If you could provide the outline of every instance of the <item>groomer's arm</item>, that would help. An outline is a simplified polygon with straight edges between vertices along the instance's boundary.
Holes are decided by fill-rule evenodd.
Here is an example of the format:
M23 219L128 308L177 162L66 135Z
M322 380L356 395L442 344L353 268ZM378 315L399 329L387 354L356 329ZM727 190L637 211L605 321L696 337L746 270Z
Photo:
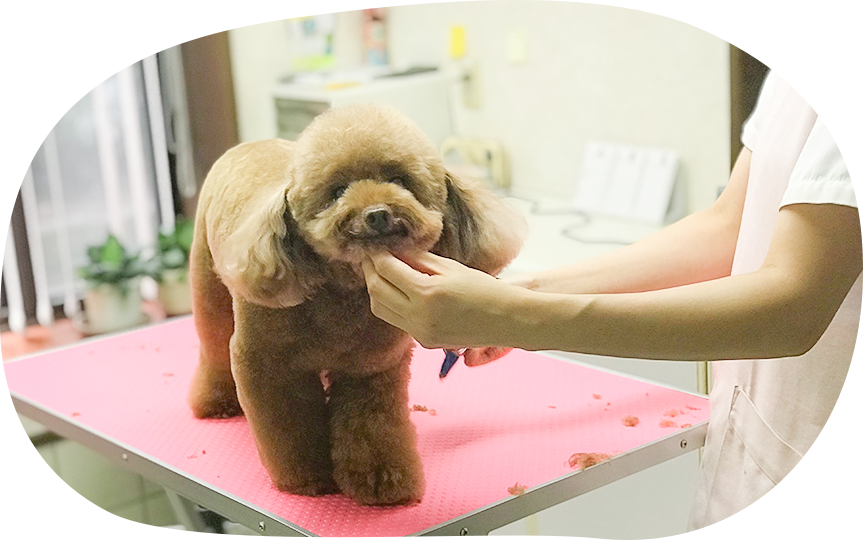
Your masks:
M623 357L679 360L710 360L782 357L802 354L814 344L826 328L861 269L861 236L857 209L840 205L790 205L781 210L764 267L753 273L647 292L612 294L569 294L538 292L510 285L433 254L422 254L411 260L419 272L389 254L377 255L363 263L374 314L410 333L427 347L512 346L530 350L551 349Z
M503 280L537 291L569 293L592 293L637 292L666 288L715 279L730 274L740 224L750 168L751 151L744 147L734 165L726 189L711 207L686 217L648 238L610 253L575 264L534 273L512 276Z

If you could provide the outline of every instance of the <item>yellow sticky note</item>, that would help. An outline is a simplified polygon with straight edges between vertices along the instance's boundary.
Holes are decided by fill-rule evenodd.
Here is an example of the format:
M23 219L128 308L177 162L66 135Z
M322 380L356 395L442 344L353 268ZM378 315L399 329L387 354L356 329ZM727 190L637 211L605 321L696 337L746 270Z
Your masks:
M465 56L465 27L462 25L453 25L450 29L449 57L453 58L460 58Z

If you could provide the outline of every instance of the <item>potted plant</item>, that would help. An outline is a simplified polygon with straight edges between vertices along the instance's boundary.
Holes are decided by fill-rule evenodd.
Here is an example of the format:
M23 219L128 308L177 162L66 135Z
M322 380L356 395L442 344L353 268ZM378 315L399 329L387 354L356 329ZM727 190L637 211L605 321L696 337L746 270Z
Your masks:
M84 298L86 321L82 321L82 330L88 334L95 334L115 331L140 324L144 319L141 309L140 278L148 273L143 262L138 255L129 255L124 247L114 235L110 235L103 245L88 247L89 265L79 269L79 275L88 282Z
M159 299L167 315L178 315L191 312L191 290L188 278L189 257L193 236L193 221L186 219L179 219L171 233L159 233L157 251L155 258L155 270L153 276L159 284Z

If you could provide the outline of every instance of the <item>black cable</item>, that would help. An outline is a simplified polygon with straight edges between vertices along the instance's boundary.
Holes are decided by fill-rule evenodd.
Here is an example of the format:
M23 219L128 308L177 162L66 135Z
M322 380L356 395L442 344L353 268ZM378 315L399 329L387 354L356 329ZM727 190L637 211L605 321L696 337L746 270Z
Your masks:
M592 217L584 211L573 208L550 210L541 210L541 202L522 199L520 199L530 204L529 213L539 216L562 215L576 215L582 218L581 222L571 224L564 227L561 231L563 237L585 244L602 244L629 245L633 243L616 239L587 239L573 233L573 231L584 227L588 225L592 222Z
M616 239L586 239L575 234L571 231L582 227L582 225L578 225L565 227L560 233L565 237L580 243L589 244L612 244L624 246L633 244L631 242L623 241Z

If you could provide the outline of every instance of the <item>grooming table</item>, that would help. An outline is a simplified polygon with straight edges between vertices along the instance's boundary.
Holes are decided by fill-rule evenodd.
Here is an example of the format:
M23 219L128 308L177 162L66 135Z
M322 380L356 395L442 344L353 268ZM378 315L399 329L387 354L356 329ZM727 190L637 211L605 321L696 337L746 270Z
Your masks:
M430 410L412 412L428 486L421 504L410 507L362 507L341 494L314 498L285 494L274 488L260 462L245 418L196 420L186 404L186 393L198 359L198 340L190 317L134 331L86 341L74 346L10 362L3 366L17 411L61 435L77 441L178 494L265 535L374 536L484 534L506 524L702 446L709 412L706 398L538 354L515 350L506 358L478 368L466 368L460 361L443 381L438 378L443 352L417 347L412 365L410 403ZM614 457L584 470L569 467L568 460L573 453L606 453ZM516 497L507 490L517 483L529 489ZM640 421L634 428L624 425L623 418L632 415Z

